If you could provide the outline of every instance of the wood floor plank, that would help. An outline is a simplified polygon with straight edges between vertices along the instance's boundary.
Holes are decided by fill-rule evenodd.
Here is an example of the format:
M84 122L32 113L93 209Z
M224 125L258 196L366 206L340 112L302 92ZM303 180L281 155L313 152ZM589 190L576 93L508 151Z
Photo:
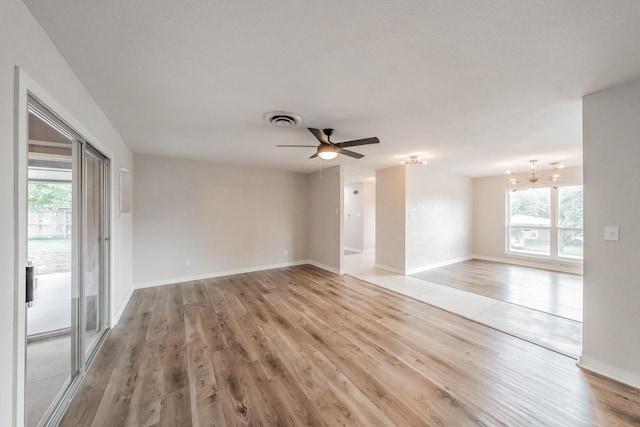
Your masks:
M134 293L119 324L108 337L62 421L61 426L180 426L359 425L363 426L478 425L526 425L577 426L640 425L640 391L580 370L572 359L417 301L347 276L339 276L305 265L139 290Z
M192 421L197 425L223 425L223 415L216 378L209 354L216 349L215 337L208 334L205 328L206 323L203 318L209 317L207 312L203 313L198 305L192 304L185 312L186 357L187 361L188 383L189 387Z
M513 265L483 260L473 259L418 273L413 276L427 281L481 295L578 321L582 321L583 281L580 275Z

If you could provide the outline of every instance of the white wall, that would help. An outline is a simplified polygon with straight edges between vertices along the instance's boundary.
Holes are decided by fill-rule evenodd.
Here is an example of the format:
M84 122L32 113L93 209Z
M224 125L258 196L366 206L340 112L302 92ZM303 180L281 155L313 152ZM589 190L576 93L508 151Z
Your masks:
M134 178L134 281L137 287L178 282L200 277L210 277L242 271L249 271L291 264L308 259L308 175L258 168L224 165L209 162L142 155L135 154L134 160L136 171Z
M640 193L638 189L640 174L640 81L627 84L583 97L584 172L585 244L583 349L580 361L581 366L640 388L640 311L638 307L640 296L639 256L640 252ZM620 241L604 241L604 226L620 226Z
M405 196L406 184L405 166L398 166L376 171L376 240L375 245L376 259L375 263L377 267L404 274L405 270L405 212L406 200Z
M406 257L405 266L406 274L413 274L417 272L469 258L472 252L473 226L472 220L473 206L473 182L470 178L439 171L423 166L406 166Z
M376 226L376 184L372 182L363 182L363 251L370 252L375 250L376 232L375 228Z
M360 252L364 251L364 199L363 182L347 184L344 191L344 241L345 249Z
M375 249L375 194L376 188L374 182L357 182L345 186L344 195L344 225L345 249L360 252L373 252ZM357 190L357 194L353 193Z
M506 228L506 195L510 185L508 175L499 175L473 179L474 193L474 212L473 216L474 226L474 242L473 255L479 258L509 263L580 273L583 267L579 264L557 261L549 261L526 257L505 254ZM583 172L583 167L568 167L561 170L557 185L575 185L582 184L583 180L582 176ZM591 244L587 241L586 245Z
M14 302L16 283L24 282L23 265L18 265L17 258L26 259L26 253L17 253L16 206L14 202L14 191L18 186L14 153L15 132L14 97L15 66L19 66L28 75L60 106L65 110L65 118L88 136L95 145L111 157L114 170L112 188L117 188L117 169L121 164L133 172L131 152L117 132L113 127L21 0L3 0L0 15L0 128L0 204L3 208L0 212L0 283L0 339L0 425L6 426L13 425L18 419L16 408L23 406L22 397L14 392L16 384L13 372L20 358L14 335L17 321ZM114 216L112 226L112 264L113 304L116 310L125 301L131 286L131 217ZM117 207L115 198L112 206Z
M320 267L339 274L343 273L343 250L344 234L343 225L344 197L344 181L342 167L336 166L308 175L309 211L309 260L314 264Z

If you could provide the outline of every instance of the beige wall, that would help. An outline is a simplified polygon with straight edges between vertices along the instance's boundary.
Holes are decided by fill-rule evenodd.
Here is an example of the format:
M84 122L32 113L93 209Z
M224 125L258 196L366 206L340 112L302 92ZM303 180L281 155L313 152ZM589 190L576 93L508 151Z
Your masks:
M343 273L343 224L344 184L343 172L341 166L336 166L308 175L309 189L309 258L312 263L335 273Z
M364 199L363 182L346 184L344 194L344 244L346 249L362 252L364 245ZM357 195L353 193L357 191Z
M363 182L363 250L366 252L370 252L375 250L376 232L375 228L376 226L376 220L375 216L376 212L376 184L372 182Z
M640 169L638 163L640 156L640 80L583 97L585 216L585 254L583 348L580 365L640 388L640 311L637 306L640 301L640 281L638 271L640 248L640 193L637 188L640 181ZM604 226L619 226L619 241L604 241Z
M406 178L404 165L376 171L376 259L375 263L378 267L403 274L405 270L405 215L406 197L405 193L406 185Z
M345 186L344 197L344 244L346 249L362 252L370 252L375 250L375 184L371 182L357 182ZM354 194L355 190L359 194Z
M472 252L473 226L472 216L473 210L473 179L440 171L425 167L406 166L406 256L405 267L406 273L410 274L469 258Z
M24 266L27 252L15 250L18 239L16 206L14 202L14 192L18 186L27 185L15 179L17 170L14 156L16 124L14 111L15 67L19 66L39 86L36 95L45 97L55 102L59 114L112 159L112 189L117 189L117 171L121 165L133 171L131 152L118 133L108 120L22 1L18 0L2 0L0 17L0 122L0 203L3 207L0 213L0 288L0 379L0 425L6 426L13 425L21 415L17 411L23 406L23 395L15 390L17 382L14 374L24 359L15 343L18 318L14 296L18 285L24 283ZM131 215L114 215L112 219L112 264L111 273L112 307L114 314L125 303L131 288ZM112 208L117 209L117 198L112 198Z
M507 192L510 187L508 175L499 175L473 179L474 193L474 211L473 215L474 227L474 244L473 251L474 255L481 258L503 262L581 273L583 265L569 262L542 260L526 257L510 255L505 254L506 230L506 208ZM558 185L574 185L582 183L582 167L568 167L561 170Z
M134 196L134 281L137 286L171 283L198 278L291 264L308 259L308 175L265 169L224 165L209 162L142 155L135 155Z

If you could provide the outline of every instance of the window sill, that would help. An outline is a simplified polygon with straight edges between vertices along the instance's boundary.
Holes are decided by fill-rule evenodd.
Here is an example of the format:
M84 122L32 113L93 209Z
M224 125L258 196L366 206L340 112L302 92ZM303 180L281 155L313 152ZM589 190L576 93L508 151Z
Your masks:
M515 258L520 258L529 260L533 260L550 264L563 264L573 266L581 266L584 264L583 260L579 260L570 258L560 258L562 257L555 258L540 256L533 255L521 253L511 252L505 252L505 256Z

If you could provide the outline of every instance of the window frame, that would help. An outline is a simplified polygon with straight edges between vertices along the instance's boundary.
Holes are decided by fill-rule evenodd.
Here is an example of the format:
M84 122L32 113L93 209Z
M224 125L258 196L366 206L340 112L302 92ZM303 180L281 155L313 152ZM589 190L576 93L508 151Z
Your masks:
M560 254L559 239L559 234L561 230L581 230L584 237L584 227L575 227L559 226L559 191L561 187L569 187L582 186L584 192L584 187L583 183L565 183L554 188L549 186L550 194L550 222L549 226L537 224L521 224L511 225L511 196L514 192L507 188L505 194L505 254L511 256L540 259L554 261L570 262L572 263L583 264L584 260L584 252L582 257L573 257ZM520 251L511 249L511 232L512 228L520 228L527 227L534 229L540 229L549 230L549 255L538 253Z

